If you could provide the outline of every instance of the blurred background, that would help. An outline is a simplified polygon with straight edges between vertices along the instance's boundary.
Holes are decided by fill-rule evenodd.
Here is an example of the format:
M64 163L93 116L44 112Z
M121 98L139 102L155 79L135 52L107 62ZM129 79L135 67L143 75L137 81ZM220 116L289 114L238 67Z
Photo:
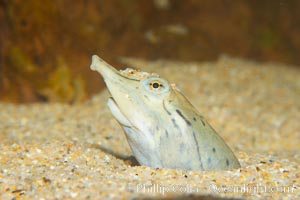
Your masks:
M0 0L0 101L19 103L40 102L63 102L74 103L84 101L104 88L102 78L96 73L89 69L92 54L97 54L114 66L121 69L120 57L132 57L150 60L161 59L168 59L184 61L214 61L222 54L257 61L268 61L300 65L300 0L242 0L238 1L222 0L88 0Z

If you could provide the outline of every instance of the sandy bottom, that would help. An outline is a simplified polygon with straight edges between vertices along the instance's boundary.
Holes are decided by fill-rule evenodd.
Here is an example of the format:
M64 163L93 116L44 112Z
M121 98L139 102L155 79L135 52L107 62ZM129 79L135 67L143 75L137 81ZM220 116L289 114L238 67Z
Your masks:
M192 199L199 197L206 199L238 198L245 199L251 198L276 199L300 199L300 68L269 63L258 63L223 57L216 62L208 63L185 63L161 61L152 62L130 59L125 60L128 66L137 67L145 71L156 72L177 85L231 147L241 162L242 168L231 171L209 172L163 169L158 169L137 165L132 158L132 154L123 132L106 107L107 91L103 92L89 101L79 105L47 104L22 105L0 104L0 199L22 198L27 199L63 199L67 198L82 199L120 198L124 199L145 198L175 198L188 197Z

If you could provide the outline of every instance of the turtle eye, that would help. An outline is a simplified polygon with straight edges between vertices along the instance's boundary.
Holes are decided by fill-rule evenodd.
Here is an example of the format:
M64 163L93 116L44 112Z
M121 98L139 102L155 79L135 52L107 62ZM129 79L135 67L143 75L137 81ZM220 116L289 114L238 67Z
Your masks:
M164 87L162 83L156 80L149 83L150 90L151 89L152 90L159 91L160 90Z
M150 77L150 78L142 80L141 83L142 84L144 89L151 94L153 94L157 95L169 92L170 88L170 87L169 83L165 80L160 78L154 77Z

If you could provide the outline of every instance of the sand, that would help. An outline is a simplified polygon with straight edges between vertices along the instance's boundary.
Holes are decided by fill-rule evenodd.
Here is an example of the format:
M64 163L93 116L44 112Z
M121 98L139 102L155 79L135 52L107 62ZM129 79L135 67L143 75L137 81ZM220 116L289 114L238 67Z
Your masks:
M69 105L56 103L24 105L17 105L0 103L0 199L140 199L182 198L195 199L199 197L206 199L224 199L228 198L247 199L300 199L300 191L300 68L272 63L259 63L224 57L215 62L199 63L185 63L160 60L152 62L134 59L124 59L128 66L137 67L145 71L156 72L177 85L231 147L241 162L242 168L230 171L210 172L164 169L158 169L138 165L134 160L124 134L106 106L106 100L109 95L106 90L83 104Z

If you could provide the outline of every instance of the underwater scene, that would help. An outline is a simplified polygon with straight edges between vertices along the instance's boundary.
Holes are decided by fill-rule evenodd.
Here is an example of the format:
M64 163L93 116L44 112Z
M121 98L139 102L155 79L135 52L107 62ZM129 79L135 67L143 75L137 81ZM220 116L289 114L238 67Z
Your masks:
M300 1L292 0L197 1L193 0L91 0L65 1L53 0L38 1L2 0L0 6L0 199L210 199L214 200L229 199L300 199Z

